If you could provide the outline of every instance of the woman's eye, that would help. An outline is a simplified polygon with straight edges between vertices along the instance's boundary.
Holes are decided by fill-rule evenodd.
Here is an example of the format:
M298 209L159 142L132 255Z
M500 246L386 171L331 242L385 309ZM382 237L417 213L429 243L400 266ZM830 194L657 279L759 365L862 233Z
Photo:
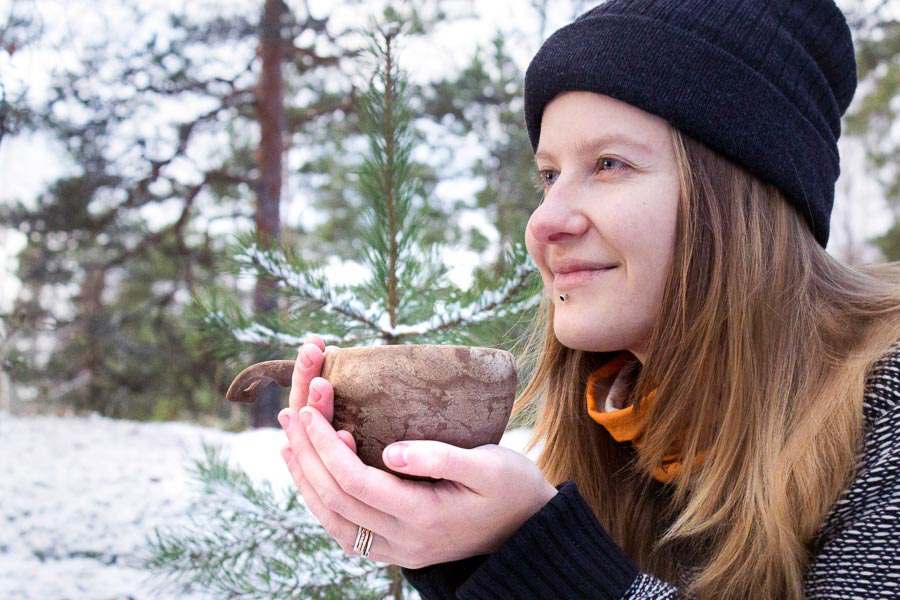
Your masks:
M625 162L618 159L612 158L601 158L598 162L598 167L603 164L608 162L617 163L621 165L625 168L628 168L628 166Z
M547 188L553 183L548 179L558 172L551 169L538 170L535 176L535 184L540 191ZM626 169L630 166L623 161L618 159L607 157L601 157L597 162L595 172L612 169L616 171L616 167L607 167L609 163L621 165L617 169Z
M541 191L548 187L548 182L546 178L548 173L551 174L554 172L551 170L540 170L534 174L534 184L538 191Z

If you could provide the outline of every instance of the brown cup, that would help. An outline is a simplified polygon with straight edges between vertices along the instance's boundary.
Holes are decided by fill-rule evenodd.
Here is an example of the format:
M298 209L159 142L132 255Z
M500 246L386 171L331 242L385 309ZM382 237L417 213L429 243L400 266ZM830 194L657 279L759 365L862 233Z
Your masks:
M419 345L387 345L345 348L327 346L321 374L334 388L334 411L332 423L335 430L345 429L354 436L359 457L363 463L392 473L406 479L432 481L436 479L393 472L382 461L383 448L394 442L405 440L435 440L465 448L499 443L508 422L515 396L517 381L514 356L507 351L493 348L452 345L423 344ZM261 379L273 379L285 387L289 387L294 361L270 361L249 367L234 380L227 396L232 401L253 402L253 392Z

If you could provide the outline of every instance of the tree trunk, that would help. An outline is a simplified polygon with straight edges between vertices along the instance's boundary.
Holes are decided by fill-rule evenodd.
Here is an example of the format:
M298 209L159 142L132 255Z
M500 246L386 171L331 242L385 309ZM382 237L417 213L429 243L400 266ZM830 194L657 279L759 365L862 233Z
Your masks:
M102 298L106 282L106 272L100 265L90 264L86 267L86 272L76 301L79 313L80 331L84 345L79 362L78 378L84 379L85 384L79 392L76 407L81 410L91 410L110 416L105 401L107 397L103 392L99 377L105 363L105 353L109 350L104 348L101 341L104 316L104 309Z
M4 366L8 357L11 353L13 349L13 335L9 332L5 323L0 320L0 411L4 411L12 414L16 414L17 407L13 397L14 391L11 379L8 373L4 370Z
M259 173L255 221L258 242L261 247L271 247L277 243L280 230L280 216L279 209L282 180L282 140L285 124L282 71L285 51L282 29L282 18L287 11L287 7L282 0L265 0L260 26L260 40L259 53L262 63L260 79L256 88L256 105L261 135L258 155ZM253 427L278 427L277 414L281 407L279 386L271 385L258 396L258 402L253 405ZM254 292L254 308L257 316L276 309L276 282L266 278L258 278Z
M403 584L405 579L399 566L393 564L388 566L388 572L390 580L389 592L388 594L391 600L404 600L404 589Z

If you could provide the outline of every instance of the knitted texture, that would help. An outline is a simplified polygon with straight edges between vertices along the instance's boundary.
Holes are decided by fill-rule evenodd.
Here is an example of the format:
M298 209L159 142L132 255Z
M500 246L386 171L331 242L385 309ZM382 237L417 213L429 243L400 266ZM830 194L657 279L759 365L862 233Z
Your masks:
M628 556L610 539L571 480L556 487L560 492L535 514L496 552L418 569L401 569L404 575L426 600L561 600L688 600L682 590L690 575L685 569L677 582L665 582L635 568ZM842 493L823 520L819 532L809 545L810 561L804 581L807 600L844 599L884 599L900 597L900 485L900 341L873 366L866 381L864 397L865 439L854 480Z
M611 0L588 11L550 35L527 67L525 79L525 117L532 148L537 151L544 108L557 94L579 89L607 95L666 119L676 129L710 147L764 181L775 185L802 215L822 248L827 245L835 184L840 172L837 142L841 132L841 119L853 98L858 81L852 35L842 12L831 0Z

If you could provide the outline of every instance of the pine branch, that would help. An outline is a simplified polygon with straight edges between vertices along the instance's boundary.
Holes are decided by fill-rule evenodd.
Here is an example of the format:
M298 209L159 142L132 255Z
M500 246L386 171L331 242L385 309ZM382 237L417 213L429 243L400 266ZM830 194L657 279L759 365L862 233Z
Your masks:
M358 301L358 296L343 286L333 289L323 275L315 273L302 259L293 255L289 256L282 250L260 248L255 242L249 243L244 241L242 250L235 256L235 260L246 268L254 270L257 275L271 277L289 297L298 300L305 305L312 305L321 313L336 313L351 322L356 322L377 331L378 327L372 316L381 313L381 307L377 305L364 306Z
M475 289L466 294L443 291L451 300L431 299L423 305L431 308L431 318L412 324L392 326L378 301L366 306L352 290L333 291L325 280L318 278L309 271L309 266L297 257L288 258L282 251L261 249L256 244L245 240L242 252L236 256L238 264L254 268L256 273L274 278L290 296L315 305L318 314L336 313L365 326L373 336L399 343L435 337L439 333L450 329L472 327L484 321L503 321L535 308L539 302L539 282L535 277L536 271L529 265L527 253L522 243L505 252L506 271L500 279L503 285L497 289ZM289 335L269 326L240 317L229 317L221 311L211 310L206 317L207 325L214 328L217 334L229 334L240 343L294 348L302 344L305 335ZM345 337L316 334L336 345L352 345L367 338L363 336ZM421 290L430 290L427 286L410 285L416 297L422 298Z
M301 504L295 492L289 488L283 495L275 494L267 483L255 485L245 473L230 466L221 449L204 444L204 458L193 463L190 473L202 492L185 524L157 529L147 538L148 552L142 559L144 567L161 577L160 589L178 586L185 591L208 591L216 597L268 600L272 598L383 598L389 582L386 567L359 557L346 555Z
M521 313L534 309L540 302L540 281L535 278L536 271L530 267L523 244L517 244L505 253L504 264L508 265L506 272L501 278L502 286L498 289L474 289L462 299L447 305L435 305L435 316L426 322L398 327L391 332L398 339L427 336L449 329L471 327L486 321L499 321L519 317Z

